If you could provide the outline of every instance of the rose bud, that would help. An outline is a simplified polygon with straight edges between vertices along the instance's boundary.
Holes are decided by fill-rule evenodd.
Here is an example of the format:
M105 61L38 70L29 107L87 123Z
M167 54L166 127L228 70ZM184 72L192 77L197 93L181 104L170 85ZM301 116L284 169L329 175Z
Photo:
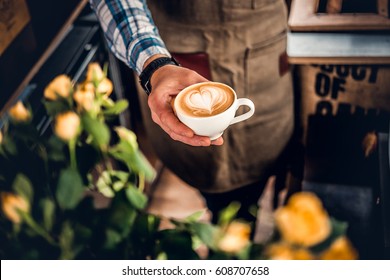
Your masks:
M45 88L44 93L44 97L49 100L57 100L58 96L62 97L63 98L67 98L70 94L72 87L72 83L69 77L65 75L60 75L50 82L50 84Z
M99 81L103 80L104 77L105 79L105 75L102 69L98 63L90 63L88 66L87 72L86 75L86 81L89 82Z
M79 132L80 122L80 118L75 112L69 111L68 112L62 113L56 116L55 125L55 126L54 130L56 135L61 139L66 142L71 140L77 136Z
M92 91L80 88L81 89L77 89L73 96L73 98L77 104L79 109L85 110L86 111L90 111L93 107L94 103L95 95L94 91Z
M18 210L25 212L29 212L29 206L28 202L22 197L11 193L2 192L4 193L1 193L1 198L2 210L5 216L11 221L16 224L18 224L23 220L18 212Z
M246 247L249 243L251 229L250 225L245 223L239 222L234 222L229 224L224 235L218 244L219 249L228 253L236 253L240 251Z
M288 201L287 205L276 210L275 215L275 221L278 228L283 239L288 242L293 244L306 246L309 247L317 244L325 240L331 232L331 223L328 214L324 208L320 199L312 193L308 192L300 192L293 195Z
M107 78L106 78L99 82L99 83L97 87L97 92L106 96L108 96L112 93L113 89L113 85L111 81Z
M29 110L25 107L21 101L18 101L14 106L9 109L9 115L11 118L13 120L17 122L28 122L31 118L31 114Z

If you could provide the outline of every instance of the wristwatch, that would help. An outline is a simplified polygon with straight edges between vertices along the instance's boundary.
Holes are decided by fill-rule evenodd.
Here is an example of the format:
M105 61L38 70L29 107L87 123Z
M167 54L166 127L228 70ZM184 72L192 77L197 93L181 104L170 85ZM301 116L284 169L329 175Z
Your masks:
M144 90L148 95L151 93L152 89L150 81L153 74L156 70L163 66L168 65L175 65L180 66L180 64L172 57L161 57L156 59L149 63L145 69L142 72L139 77L139 80L140 84Z

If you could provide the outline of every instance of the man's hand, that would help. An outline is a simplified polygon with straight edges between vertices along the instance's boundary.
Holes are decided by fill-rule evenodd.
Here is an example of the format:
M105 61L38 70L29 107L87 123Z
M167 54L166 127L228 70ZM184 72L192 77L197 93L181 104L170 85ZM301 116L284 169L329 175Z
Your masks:
M165 65L155 71L151 79L152 91L148 99L148 104L151 110L152 118L172 139L194 146L199 146L222 145L223 141L222 136L212 142L208 137L195 135L193 131L181 122L174 113L171 104L172 99L184 88L195 83L207 81L206 79L194 71L187 68L171 65Z

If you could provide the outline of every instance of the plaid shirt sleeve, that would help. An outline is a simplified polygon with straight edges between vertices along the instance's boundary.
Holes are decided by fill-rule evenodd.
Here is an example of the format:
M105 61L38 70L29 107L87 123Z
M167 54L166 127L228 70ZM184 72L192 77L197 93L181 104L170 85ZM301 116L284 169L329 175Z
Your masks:
M163 42L154 23L150 12L146 4L146 0L89 0L92 8L98 17L110 49L115 55L138 73L138 76L142 71L143 65L150 56L157 54L163 54L170 55Z

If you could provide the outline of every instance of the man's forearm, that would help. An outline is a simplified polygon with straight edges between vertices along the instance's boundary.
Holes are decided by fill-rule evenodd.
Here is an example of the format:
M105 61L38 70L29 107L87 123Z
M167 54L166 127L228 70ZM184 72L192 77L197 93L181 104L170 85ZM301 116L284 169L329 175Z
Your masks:
M170 55L164 44L152 19L149 9L147 8L145 0L89 0L93 9L98 17L108 43L109 47L117 57L127 64L139 74L143 70L145 63L150 57L158 55Z

